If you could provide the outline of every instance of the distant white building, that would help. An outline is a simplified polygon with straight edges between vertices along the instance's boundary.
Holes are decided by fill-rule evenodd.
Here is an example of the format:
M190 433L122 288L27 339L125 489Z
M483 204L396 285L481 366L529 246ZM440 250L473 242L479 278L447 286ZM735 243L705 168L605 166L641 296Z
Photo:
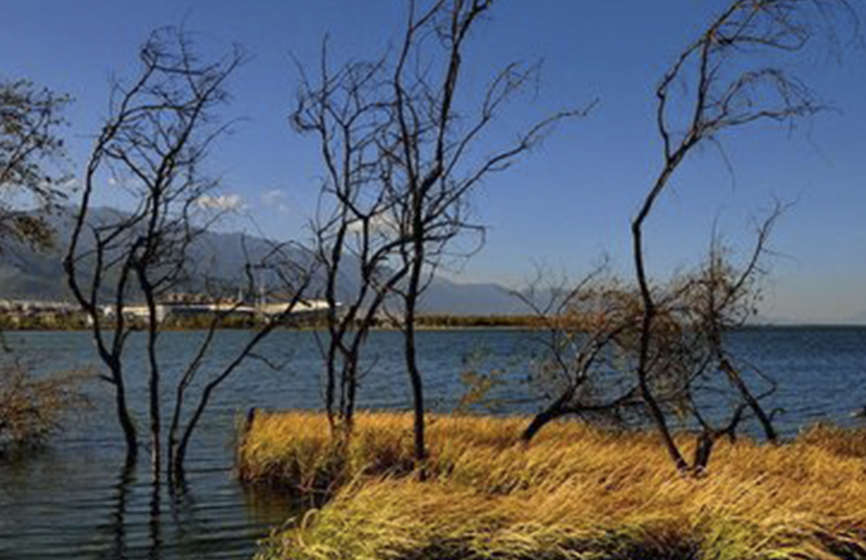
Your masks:
M291 307L290 314L311 314L322 313L329 309L328 301L320 299L309 299L305 300L300 300L295 303L293 307L291 302L285 302L263 303L256 306L258 312L271 316L283 314Z
M261 316L274 317L288 312L288 316L307 316L325 312L329 307L325 300L313 299L304 299L295 303L285 302L259 303L255 305L247 305L236 302L214 302L210 303L171 301L158 303L155 307L156 320L161 323L171 316L190 317L223 313L229 316ZM130 319L146 320L150 313L149 308L145 305L128 305L123 307L123 314ZM106 305L102 307L102 314L108 318L113 318L116 314L116 305Z

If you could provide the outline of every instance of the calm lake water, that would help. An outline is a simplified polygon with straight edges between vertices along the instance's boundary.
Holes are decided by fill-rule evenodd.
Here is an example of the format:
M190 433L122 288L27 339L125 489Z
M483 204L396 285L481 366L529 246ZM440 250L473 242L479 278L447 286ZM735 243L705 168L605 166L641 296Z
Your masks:
M251 361L223 386L201 424L188 459L188 485L180 494L164 488L155 496L149 481L146 449L135 471L123 472L124 450L107 383L93 382L87 388L95 407L52 440L52 447L24 460L0 462L0 559L91 559L144 558L158 560L251 558L257 540L293 513L288 504L277 498L258 495L241 487L234 479L232 443L235 419L252 405L262 408L317 408L321 402L319 378L321 364L313 332L277 332L265 343L260 352L284 366L277 371ZM821 420L851 425L850 411L866 405L866 328L770 328L741 331L730 337L739 354L777 380L779 387L770 405L781 410L779 425L785 435L793 435L801 426ZM463 390L459 373L469 367L504 370L510 383L499 392L511 401L509 412L531 412L537 408L525 383L536 334L518 331L446 331L421 333L419 349L431 409L451 411ZM363 379L359 397L361 407L408 408L409 398L397 332L372 333L367 356L368 373ZM14 355L41 371L99 365L88 333L7 333ZM198 333L165 333L162 338L166 388L193 348ZM139 427L147 424L142 412L145 390L142 338L135 339L127 360L131 402L138 406ZM222 332L210 365L217 365L245 340L246 332Z

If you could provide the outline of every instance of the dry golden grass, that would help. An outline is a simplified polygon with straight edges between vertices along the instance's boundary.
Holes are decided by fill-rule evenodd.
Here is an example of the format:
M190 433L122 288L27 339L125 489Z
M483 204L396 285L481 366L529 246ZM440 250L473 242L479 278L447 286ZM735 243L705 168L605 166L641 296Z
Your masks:
M863 433L826 428L812 430L793 443L771 448L748 442L719 444L708 475L698 480L677 475L652 435L606 433L572 422L548 426L528 448L516 441L525 419L434 416L429 427L430 479L424 483L405 475L411 453L411 419L408 415L377 413L359 415L355 437L341 460L334 459L325 419L321 415L294 412L257 418L241 449L241 470L245 478L297 483L307 488L335 481L345 485L323 509L310 511L295 527L274 535L259 554L260 559L439 558L564 558L702 558L723 560L777 558L819 559L866 558L866 478Z

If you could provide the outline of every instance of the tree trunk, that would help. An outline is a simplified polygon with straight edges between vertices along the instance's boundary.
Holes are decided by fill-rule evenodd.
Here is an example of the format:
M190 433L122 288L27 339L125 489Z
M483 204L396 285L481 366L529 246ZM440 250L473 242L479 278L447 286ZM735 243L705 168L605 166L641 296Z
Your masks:
M407 322L405 337L405 350L406 364L412 388L414 417L414 450L416 462L420 464L426 459L425 434L425 416L422 378L418 368L415 343L415 329L412 323ZM414 312L411 320L407 314L407 321L414 321Z
M572 400L576 389L573 385L556 400L545 409L536 415L521 435L521 440L528 444L532 439L545 425L554 420L563 416L569 412L567 404Z
M115 401L118 420L121 426L123 432L126 445L126 464L131 465L136 461L138 452L138 445L137 432L126 403L125 387L121 373L118 366L116 370L112 368L112 377L115 388Z
M145 263L137 263L136 272L142 289L144 293L148 309L147 340L147 355L149 370L149 379L148 383L149 397L150 430L151 450L151 470L154 483L158 484L161 477L161 421L160 398L160 372L156 347L158 336L158 326L159 320L156 301L154 295L154 291L147 274Z
M653 396L646 381L645 376L641 375L639 381L641 396L655 426L662 440L664 446L675 466L681 472L687 472L689 468L687 461L683 457L671 434L670 430L665 419L664 413Z
M413 263L405 300L404 350L407 370L412 388L414 417L414 454L417 467L421 466L426 458L425 435L425 415L422 377L417 364L415 329L415 318L421 274L422 261L417 259L417 254L416 259Z
M761 424L768 442L777 443L778 437L775 429L769 416L767 415L758 401L751 393L738 372L725 357L720 360L719 368L726 373L728 377L738 390L747 404Z
M152 372L150 377L149 384L150 431L151 447L151 469L154 482L158 484L161 472L161 424L159 394L159 376L158 372Z
M531 441L538 432L548 423L561 415L555 408L554 406L551 406L536 415L520 436L522 441L527 444Z
M638 379L641 397L661 437L667 452L679 471L684 472L688 470L688 465L679 450L669 430L663 411L652 394L647 380L650 344L652 335L652 324L655 314L654 303L645 270L642 237L642 225L652 208L654 202L664 187L669 177L683 156L678 151L676 156L669 160L632 224L633 258L643 306L643 316L640 334L640 345L636 375Z
M410 327L411 334L407 333L406 342L406 355L407 367L412 387L413 396L414 424L413 428L414 434L414 449L416 462L420 464L426 459L427 454L425 440L425 415L422 377L417 366L414 331L414 327Z
M694 458L692 466L694 475L699 475L703 473L708 465L715 441L715 435L705 429L698 437L696 444Z

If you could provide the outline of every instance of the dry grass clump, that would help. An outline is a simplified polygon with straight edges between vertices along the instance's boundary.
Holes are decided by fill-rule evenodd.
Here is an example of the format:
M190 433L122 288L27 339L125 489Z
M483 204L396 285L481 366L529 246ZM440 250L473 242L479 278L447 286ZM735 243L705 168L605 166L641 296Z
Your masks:
M866 428L844 428L825 423L820 423L806 429L799 434L797 438L798 443L817 446L840 456L861 458L866 460Z
M343 480L354 477L323 509L310 511L295 527L274 535L259 554L260 559L438 558L576 559L761 559L768 558L827 559L866 558L866 474L862 460L837 450L846 434L833 432L833 445L818 441L818 431L792 443L772 448L748 442L719 444L708 475L699 479L678 476L652 435L604 433L573 422L553 425L528 447L515 442L525 420L441 416L430 422L430 479L424 483L403 475L411 455L410 417L391 414L367 414L359 418L357 443L352 443L340 475ZM303 449L324 461L328 438L326 420L311 414L291 413L258 418L247 439L241 461L257 461L271 477L280 472L278 448L282 442L283 460L298 461ZM309 464L296 463L283 474L304 473ZM388 449L377 457L376 444ZM305 431L317 423L323 429ZM359 476L365 473L390 476Z
M291 411L273 414L257 414L239 448L239 473L242 480L293 487L304 491L333 489L361 475L401 475L414 468L411 414L382 412L361 412L356 415L354 433L347 448L341 449L331 437L326 415L314 412ZM548 472L555 458L539 461L537 455L527 456L518 438L527 421L522 417L502 418L450 415L437 415L428 417L427 440L430 457L426 468L435 475L447 475L458 478L468 485L483 484L492 490L503 491L515 486L531 484L533 477L547 478L563 472ZM593 446L617 446L622 435L588 428L581 423L552 423L533 440L533 450L547 449L556 455L562 442L574 440ZM641 445L648 450L657 448L655 437L644 434L629 434L628 439L632 445ZM492 463L501 454L512 455L513 461ZM513 462L522 461L529 463L520 467Z

